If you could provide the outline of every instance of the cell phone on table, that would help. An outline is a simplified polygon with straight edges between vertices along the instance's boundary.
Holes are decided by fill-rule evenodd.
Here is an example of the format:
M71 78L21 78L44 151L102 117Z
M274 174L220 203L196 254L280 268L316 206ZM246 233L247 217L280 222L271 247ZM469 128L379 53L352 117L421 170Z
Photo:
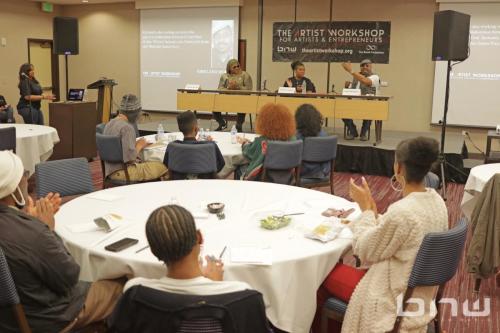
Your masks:
M124 238L114 243L105 246L105 250L113 252L119 252L132 246L138 243L137 239L128 238Z

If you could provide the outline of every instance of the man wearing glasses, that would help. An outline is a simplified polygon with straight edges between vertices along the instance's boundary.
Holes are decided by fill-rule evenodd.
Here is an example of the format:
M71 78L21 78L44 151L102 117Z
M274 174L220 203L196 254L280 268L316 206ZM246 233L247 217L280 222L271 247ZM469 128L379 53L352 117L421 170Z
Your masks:
M354 81L345 83L345 88L360 89L362 95L378 95L380 80L379 76L372 71L372 60L366 59L361 61L360 66L360 72L353 72L351 63L342 63L342 66L346 72L352 75ZM346 137L347 140L352 140L356 137L358 137L358 133L355 125L352 119L343 119L344 122L348 130ZM360 140L363 141L368 141L368 134L372 120L363 120L361 131Z
M249 74L241 69L240 63L236 59L232 59L228 61L226 68L226 73L222 74L219 81L218 90L244 90L251 91L253 86L252 80ZM216 131L220 131L227 128L227 122L223 118L220 112L213 112L214 118L218 123L219 125ZM237 113L237 119L236 128L238 132L242 132L242 126L245 120L245 113Z

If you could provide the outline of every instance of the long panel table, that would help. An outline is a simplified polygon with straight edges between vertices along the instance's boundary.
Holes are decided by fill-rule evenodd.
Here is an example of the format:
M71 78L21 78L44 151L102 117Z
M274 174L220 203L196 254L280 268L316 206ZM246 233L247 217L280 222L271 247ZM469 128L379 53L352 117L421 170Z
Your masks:
M313 104L325 118L347 118L359 120L375 120L376 143L380 143L382 134L382 121L387 120L389 115L389 96L352 96L333 94L282 94L265 91L207 90L201 90L195 91L183 89L178 89L177 96L177 110L214 111L232 113L258 114L261 107L268 103L278 103L286 105L292 113L302 104Z

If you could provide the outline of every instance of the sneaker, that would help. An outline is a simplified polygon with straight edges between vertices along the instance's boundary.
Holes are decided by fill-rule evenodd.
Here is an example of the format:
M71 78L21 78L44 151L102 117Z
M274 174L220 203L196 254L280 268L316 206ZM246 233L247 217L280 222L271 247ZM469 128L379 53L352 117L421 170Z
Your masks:
M219 123L219 126L214 130L217 131L222 131L226 129L227 129L227 122L224 121L223 123Z
M345 139L348 140L354 140L355 136L353 134L349 133L347 133Z
M363 133L362 135L361 133L360 140L363 141L368 141L369 139L367 133Z

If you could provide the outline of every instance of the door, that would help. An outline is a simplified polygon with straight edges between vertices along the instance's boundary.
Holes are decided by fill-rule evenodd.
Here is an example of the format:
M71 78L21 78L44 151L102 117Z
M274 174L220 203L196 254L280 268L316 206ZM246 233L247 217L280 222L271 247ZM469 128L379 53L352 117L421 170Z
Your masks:
M53 44L52 40L32 39L28 39L28 60L35 68L35 76L42 86L43 94L54 94L59 100L59 71L58 56L53 54L52 51ZM48 100L42 100L42 104L41 108L44 116L44 121L46 125L49 124Z

